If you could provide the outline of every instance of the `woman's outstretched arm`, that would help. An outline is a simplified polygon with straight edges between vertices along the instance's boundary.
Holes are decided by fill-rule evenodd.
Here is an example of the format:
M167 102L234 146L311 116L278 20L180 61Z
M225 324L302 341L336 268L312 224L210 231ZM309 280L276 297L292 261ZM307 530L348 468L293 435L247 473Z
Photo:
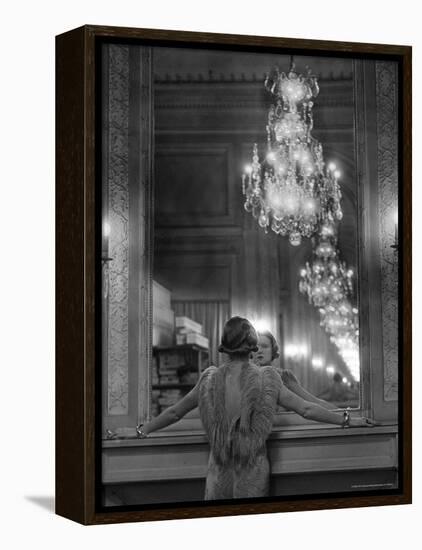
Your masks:
M281 373L282 380L287 388L294 393L303 399L309 402L315 403L329 410L337 408L335 404L331 403L317 397L306 390L300 383L294 374L289 370L283 369Z
M178 421L186 415L191 410L198 406L198 401L199 383L192 390L177 403L171 406L161 413L161 414L142 426L142 430L145 435L157 430L161 429Z
M279 392L278 404L297 413L307 419L320 422L342 425L344 420L343 414L330 411L315 403L312 403L303 399L282 385ZM351 418L349 424L350 427L368 426L372 426L376 424L371 420L366 418Z

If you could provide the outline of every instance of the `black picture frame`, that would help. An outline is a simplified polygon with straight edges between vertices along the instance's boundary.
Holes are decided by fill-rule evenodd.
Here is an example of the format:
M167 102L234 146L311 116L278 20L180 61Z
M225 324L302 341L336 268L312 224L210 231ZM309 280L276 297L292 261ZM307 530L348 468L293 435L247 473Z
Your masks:
M293 511L401 504L411 503L412 486L411 347L411 189L412 51L410 46L385 45L157 30L94 26L88 25L56 36L56 343L56 513L83 524L94 524ZM101 461L99 442L101 430L101 409L98 405L101 384L99 372L101 361L98 352L98 295L100 282L97 258L99 225L98 186L98 44L105 41L192 47L246 48L252 51L288 51L296 54L353 56L396 60L399 65L399 278L400 286L399 381L400 389L399 412L399 488L388 494L375 491L337 496L322 496L213 504L206 502L199 504L158 505L104 509L99 504Z

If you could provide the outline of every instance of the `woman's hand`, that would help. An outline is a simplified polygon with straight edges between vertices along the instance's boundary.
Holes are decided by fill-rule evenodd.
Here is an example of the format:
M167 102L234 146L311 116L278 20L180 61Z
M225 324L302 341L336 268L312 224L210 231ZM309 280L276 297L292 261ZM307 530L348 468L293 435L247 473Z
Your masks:
M136 433L138 438L142 439L147 437L148 433L147 429L145 424L139 424L136 428Z
M283 369L281 372L281 377L283 382L286 386L286 387L290 388L294 386L300 385L298 380L291 370Z
M349 427L373 427L377 424L376 423L375 421L366 417L362 417L352 418L351 416L349 423Z

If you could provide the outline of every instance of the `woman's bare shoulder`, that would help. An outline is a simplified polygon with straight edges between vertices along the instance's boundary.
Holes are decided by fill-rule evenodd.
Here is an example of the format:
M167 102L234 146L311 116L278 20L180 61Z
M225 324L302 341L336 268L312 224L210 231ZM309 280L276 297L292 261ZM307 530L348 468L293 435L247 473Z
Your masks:
M205 369L201 372L200 379L200 381L210 376L218 370L216 366L212 365L211 365Z

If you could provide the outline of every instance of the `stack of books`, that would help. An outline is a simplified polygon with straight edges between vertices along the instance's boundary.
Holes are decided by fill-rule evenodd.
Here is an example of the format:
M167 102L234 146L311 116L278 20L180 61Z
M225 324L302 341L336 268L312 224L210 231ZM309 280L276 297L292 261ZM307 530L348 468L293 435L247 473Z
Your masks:
M156 388L158 392L156 399L156 402L160 412L177 402L182 396L181 390L175 386L180 385L179 369L183 364L183 356L182 356L169 350L160 352L160 361L159 372L157 372L158 384Z
M152 385L157 385L159 382L159 375L158 370L157 359L154 355L152 361Z
M169 350L168 352L164 351L160 355L159 381L160 385L169 384L176 384L180 383L178 372L179 368L183 366L183 356L180 355Z
M195 344L205 349L209 349L209 340L202 333L202 325L185 316L179 316L175 318L176 334L176 344L179 345L191 344Z

